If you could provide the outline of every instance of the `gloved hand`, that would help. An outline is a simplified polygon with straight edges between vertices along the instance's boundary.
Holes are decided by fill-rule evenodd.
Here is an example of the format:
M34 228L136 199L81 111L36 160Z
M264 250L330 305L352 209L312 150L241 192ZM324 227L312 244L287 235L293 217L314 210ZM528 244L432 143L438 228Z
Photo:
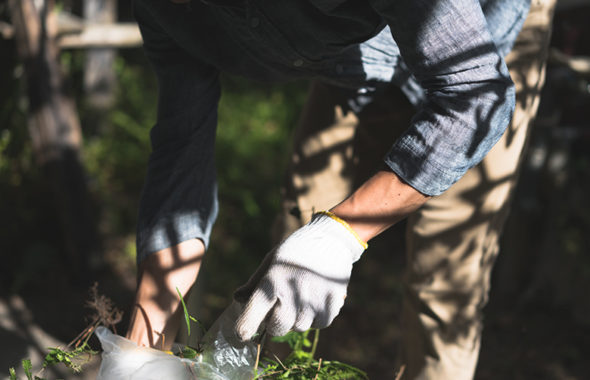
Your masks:
M320 328L327 327L337 315L344 303L353 263L357 261L367 246L358 236L347 223L329 212L321 212L315 214L310 222L297 230L268 254L261 265L247 283L236 291L234 298L245 305L236 322L236 333L241 340L250 340L262 323L266 322L266 332L274 336L283 336L290 330L305 331L311 327Z

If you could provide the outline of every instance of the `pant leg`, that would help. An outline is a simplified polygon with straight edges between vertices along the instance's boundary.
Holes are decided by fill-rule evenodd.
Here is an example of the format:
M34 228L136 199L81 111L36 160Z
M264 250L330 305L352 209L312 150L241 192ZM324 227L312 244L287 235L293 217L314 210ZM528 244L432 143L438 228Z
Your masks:
M279 241L310 220L314 211L325 210L337 204L350 194L352 187L352 176L354 172L353 141L358 121L355 114L347 110L347 93L341 89L319 82L312 82L307 99L292 140L292 150L282 189L281 208L274 227L273 240Z
M405 379L471 379L474 374L479 352L482 329L481 312L488 299L491 270L499 250L498 240L509 210L510 199L517 180L519 168L530 127L537 109L544 78L544 72L554 0L534 0L529 15L512 51L506 59L517 90L517 104L512 122L502 138L479 165L471 170L444 194L431 200L409 218L407 234L408 266L405 278L407 291L403 306L402 319L404 335L401 347L401 363L406 364Z

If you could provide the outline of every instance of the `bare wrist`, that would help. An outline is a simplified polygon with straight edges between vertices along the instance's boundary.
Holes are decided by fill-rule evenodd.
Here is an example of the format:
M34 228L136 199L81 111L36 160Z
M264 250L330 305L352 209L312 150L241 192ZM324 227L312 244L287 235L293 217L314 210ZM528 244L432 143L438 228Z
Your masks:
M347 222L360 238L367 241L378 235L417 209L430 198L422 194L404 182L393 171L383 170L374 175L349 197L338 205L329 210Z

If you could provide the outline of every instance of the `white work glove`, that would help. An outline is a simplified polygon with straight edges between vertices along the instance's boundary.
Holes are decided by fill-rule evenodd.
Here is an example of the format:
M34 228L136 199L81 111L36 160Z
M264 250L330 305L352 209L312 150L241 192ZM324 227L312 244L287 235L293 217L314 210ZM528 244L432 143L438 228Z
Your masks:
M261 265L247 283L238 289L234 296L237 301L246 304L236 322L236 333L241 340L249 340L258 330L261 324L265 322L266 332L274 336L282 336L291 330L304 331L311 327L318 328L328 327L337 315L344 303L353 263L357 261L367 246L358 236L347 223L329 212L321 212L314 215L309 223L297 230L268 254Z

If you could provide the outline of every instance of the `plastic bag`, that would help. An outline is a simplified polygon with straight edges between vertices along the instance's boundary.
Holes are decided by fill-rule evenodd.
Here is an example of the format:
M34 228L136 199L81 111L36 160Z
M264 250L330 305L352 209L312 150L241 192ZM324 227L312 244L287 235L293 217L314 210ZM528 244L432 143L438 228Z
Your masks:
M226 309L205 335L203 339L204 352L194 359L180 358L162 351L146 347L138 347L136 343L114 334L106 328L102 327L97 328L96 334L100 341L103 349L102 360L98 375L96 380L191 380L195 379L204 380L248 380L254 377L254 369L257 353L257 345L253 342L240 342L235 336L233 329L234 322L240 310L238 303L234 303Z

